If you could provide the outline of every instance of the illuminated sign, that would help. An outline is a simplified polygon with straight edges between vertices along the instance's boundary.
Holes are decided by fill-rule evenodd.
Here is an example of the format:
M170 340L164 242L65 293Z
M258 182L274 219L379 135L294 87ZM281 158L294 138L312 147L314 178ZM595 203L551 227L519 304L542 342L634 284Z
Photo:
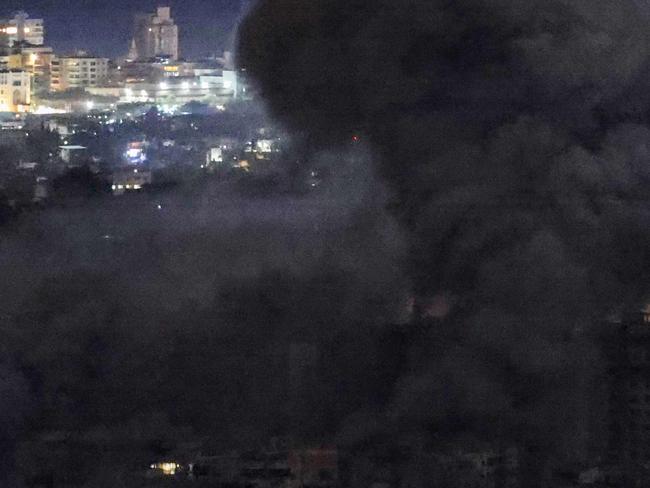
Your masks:
M145 144L142 142L133 142L128 145L125 156L129 161L134 164L141 163L146 161L146 156L144 148Z

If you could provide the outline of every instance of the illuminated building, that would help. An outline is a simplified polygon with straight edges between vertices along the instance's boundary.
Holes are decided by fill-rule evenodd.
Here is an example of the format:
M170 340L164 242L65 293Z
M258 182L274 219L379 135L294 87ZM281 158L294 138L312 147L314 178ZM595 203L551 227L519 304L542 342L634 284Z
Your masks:
M27 72L23 70L13 69L4 69L0 71L0 112L25 112L29 111L31 100L31 75Z
M150 469L157 471L161 474L165 476L174 476L181 467L178 463L172 462L161 462L150 465Z
M16 45L15 47L5 49L4 52L0 52L0 68L9 69L19 69L29 72L33 77L32 82L32 88L37 89L49 89L50 85L51 69L54 56L52 48L44 46Z
M112 190L115 195L120 195L126 192L141 190L144 186L152 183L152 175L151 171L131 167L114 172L112 180Z
M133 44L129 57L134 56L140 60L146 60L161 56L166 57L173 60L177 60L179 56L178 29L171 16L171 7L158 7L157 11L152 14L138 14L135 18L135 28Z
M176 108L191 102L200 102L221 109L235 98L235 94L232 88L225 88L226 80L224 76L194 77L174 76L176 77L164 77L155 82L145 81L126 83L124 88L90 87L87 91L92 94L99 95L114 95L117 91L121 103L154 103L164 111L171 107Z
M24 12L18 12L12 19L6 20L0 20L0 33L3 34L4 42L10 47L16 44L25 43L35 46L42 46L44 43L44 27L42 19L30 19L28 15Z
M129 143L126 151L125 156L127 160L130 164L138 164L142 163L146 161L146 151L147 143L139 141Z
M108 76L108 59L89 56L82 52L76 54L78 55L57 57L52 61L51 80L51 89L54 91L63 91L76 88L81 88L99 86L107 80Z
M216 163L223 163L223 149L220 147L212 147L208 152L206 158L206 164L209 165Z

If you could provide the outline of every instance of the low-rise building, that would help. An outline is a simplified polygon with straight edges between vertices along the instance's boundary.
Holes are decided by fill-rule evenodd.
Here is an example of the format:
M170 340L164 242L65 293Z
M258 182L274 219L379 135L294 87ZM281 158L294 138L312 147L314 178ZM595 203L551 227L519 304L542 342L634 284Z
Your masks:
M69 166L76 166L82 164L85 160L87 156L87 148L83 146L75 145L65 145L59 147L60 151L60 156L63 161Z
M130 191L136 191L141 190L144 186L152 183L152 171L136 168L128 167L114 172L112 179L112 190L115 195L120 195Z

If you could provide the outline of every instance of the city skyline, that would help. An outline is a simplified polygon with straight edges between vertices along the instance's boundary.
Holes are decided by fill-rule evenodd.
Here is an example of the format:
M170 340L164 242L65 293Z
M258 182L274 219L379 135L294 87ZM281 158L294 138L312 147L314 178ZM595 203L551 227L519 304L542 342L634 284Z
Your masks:
M80 49L88 50L97 56L116 57L126 55L133 35L134 16L138 13L152 11L159 6L170 6L180 32L180 46L181 56L194 57L201 57L232 48L235 27L241 18L245 9L246 0L217 0L210 2L203 0L190 0L186 1L172 0L161 2L146 0L129 1L123 0L107 3L96 0L91 0L79 6L68 0L58 1L32 0L27 1L10 0L4 2L0 14L0 18L9 16L22 9L32 18L43 18L45 26L45 43L52 46L57 52L71 53ZM75 19L70 20L71 12L75 13Z

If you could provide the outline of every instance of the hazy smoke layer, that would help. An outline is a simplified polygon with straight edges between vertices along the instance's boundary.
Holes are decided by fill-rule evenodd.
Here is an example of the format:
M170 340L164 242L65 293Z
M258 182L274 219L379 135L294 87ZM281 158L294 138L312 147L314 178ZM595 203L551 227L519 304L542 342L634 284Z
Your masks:
M385 378L368 330L380 331L383 324L393 323L406 300L407 281L401 271L403 244L396 226L384 211L385 199L367 168L362 150L353 154L316 156L324 165L338 163L333 187L302 196L241 197L228 183L185 189L171 194L102 199L77 208L53 209L25 218L18 229L4 233L0 246L0 433L0 486L11 486L7 476L31 486L136 486L138 473L155 460L171 456L182 442L212 440L218 449L249 449L268 444L270 438L296 432L296 439L311 442L331 441L342 418L378 393Z
M600 397L591 389L602 364L593 340L599 322L610 313L636 310L647 292L650 267L650 215L645 192L650 182L647 78L649 38L646 19L631 0L313 0L261 0L240 30L240 63L255 80L276 117L305 136L315 147L342 147L356 134L377 152L376 167L394 192L394 212L409 229L410 255L409 275L415 284L423 314L447 317L420 334L401 379L395 384L392 405L360 431L358 419L350 422L359 441L381 433L425 445L437 440L477 438L518 442L537 454L538 472L551 457L562 462L586 461L601 442L595 426Z

